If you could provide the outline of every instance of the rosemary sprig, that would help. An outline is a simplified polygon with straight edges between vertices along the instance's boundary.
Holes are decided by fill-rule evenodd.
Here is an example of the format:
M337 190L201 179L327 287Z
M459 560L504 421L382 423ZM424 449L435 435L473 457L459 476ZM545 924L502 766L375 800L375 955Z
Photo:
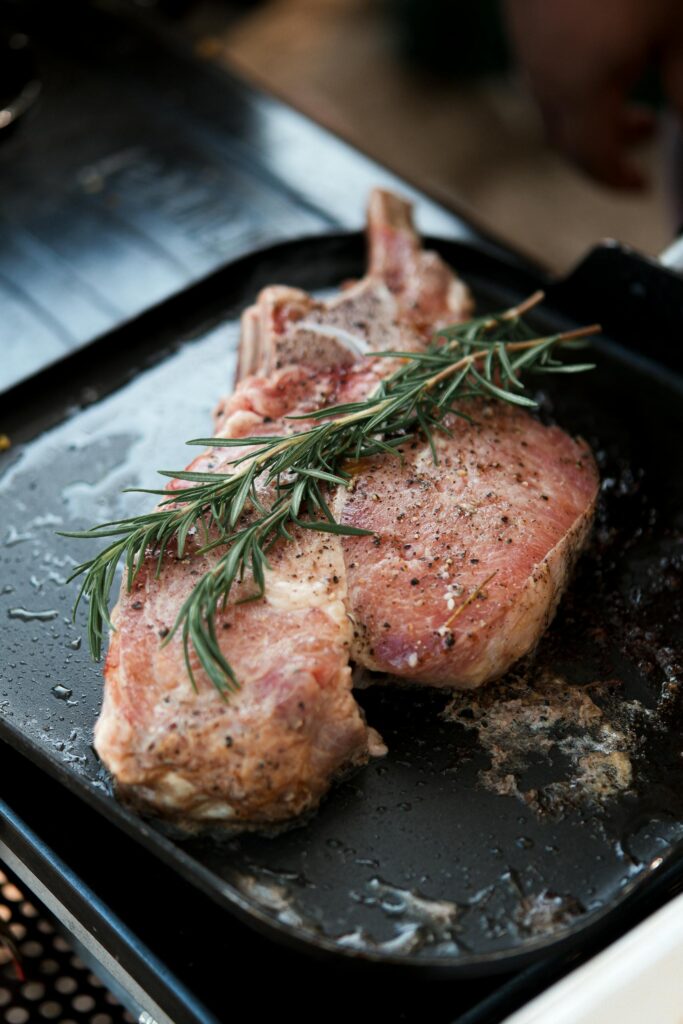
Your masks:
M328 503L329 487L350 487L353 476L347 469L356 461L381 454L401 458L400 445L417 432L427 437L435 463L438 459L434 432L450 433L444 419L448 414L471 418L461 401L483 396L530 408L536 405L520 379L522 373L569 373L592 369L592 364L561 363L556 354L558 346L572 344L600 330L598 325L537 338L522 316L543 298L538 292L521 305L498 315L480 317L440 330L426 349L418 352L390 351L375 354L398 361L398 366L382 380L374 393L365 399L290 418L298 429L291 434L242 438L202 438L187 442L192 445L241 448L243 452L227 462L231 472L158 471L193 485L177 491L134 489L163 497L156 511L62 535L86 539L115 538L100 553L77 567L69 579L84 576L73 614L84 596L89 600L88 637L93 658L100 659L105 624L113 628L109 613L109 599L118 564L124 562L129 593L147 556L156 560L156 577L160 575L171 542L178 560L188 556L188 537L192 536L192 555L220 548L221 555L188 595L164 644L180 631L189 678L196 689L191 650L222 696L240 686L232 667L222 652L215 630L216 613L225 607L235 584L250 575L254 590L243 601L261 597L265 591L269 549L279 540L291 541L291 526L339 535L365 535L370 532L336 522Z

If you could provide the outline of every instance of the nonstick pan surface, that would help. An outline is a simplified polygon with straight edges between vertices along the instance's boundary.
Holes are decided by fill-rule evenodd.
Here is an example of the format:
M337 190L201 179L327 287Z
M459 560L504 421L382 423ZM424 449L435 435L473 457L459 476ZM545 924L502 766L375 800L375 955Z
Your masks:
M215 401L230 388L236 356L237 314L264 284L277 281L315 289L330 288L363 270L361 239L352 235L290 242L252 256L113 334L77 359L12 396L6 408L20 442L2 456L0 571L0 734L233 912L281 940L344 959L467 974L501 971L576 942L622 905L683 844L683 769L679 683L681 532L681 391L673 376L610 341L595 347L596 372L578 377L542 378L541 415L590 440L599 462L603 487L594 535L553 624L534 656L501 682L469 697L375 684L356 693L371 723L382 733L390 753L336 786L310 821L277 836L182 838L120 806L90 744L101 701L102 674L86 650L84 610L70 623L76 584L64 584L73 565L87 557L89 545L54 535L145 508L149 497L120 494L125 486L156 486L155 470L187 463L186 439L206 434ZM540 282L461 244L435 243L475 290L480 309L507 307ZM565 329L569 321L548 307L538 322L543 330ZM66 397L76 390L82 400L65 410Z

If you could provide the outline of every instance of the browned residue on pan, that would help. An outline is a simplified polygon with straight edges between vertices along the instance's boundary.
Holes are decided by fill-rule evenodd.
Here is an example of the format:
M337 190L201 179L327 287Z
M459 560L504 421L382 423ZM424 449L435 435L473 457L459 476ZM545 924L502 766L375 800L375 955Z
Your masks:
M560 811L585 801L603 801L630 787L633 779L632 757L638 742L638 731L632 723L644 709L634 701L613 702L608 712L593 700L600 683L583 686L572 684L554 674L545 671L531 680L516 675L479 691L456 693L443 712L445 717L477 732L479 743L490 759L490 766L479 773L480 782L488 789L499 794L514 795L537 811ZM541 787L525 784L523 776L540 757L547 766L545 773L555 777Z

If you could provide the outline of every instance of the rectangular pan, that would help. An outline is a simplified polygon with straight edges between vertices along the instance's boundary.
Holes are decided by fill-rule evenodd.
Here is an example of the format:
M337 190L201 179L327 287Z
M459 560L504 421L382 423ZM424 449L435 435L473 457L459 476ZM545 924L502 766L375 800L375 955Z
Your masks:
M55 537L56 529L77 529L145 507L147 497L121 494L123 486L149 486L156 469L185 464L184 439L206 433L212 407L233 379L238 313L264 284L280 281L311 290L329 288L363 271L363 239L347 235L307 239L274 247L235 263L11 393L0 426L15 442L0 466L2 657L0 661L0 735L237 915L285 942L342 959L465 975L503 971L584 940L680 851L683 834L683 768L676 652L680 640L681 472L677 453L683 440L680 379L647 356L648 337L628 334L597 343L595 373L543 388L541 413L589 440L598 456L604 488L594 537L554 623L529 667L470 701L459 698L447 716L445 694L371 687L358 697L390 747L389 756L338 785L309 824L276 837L186 839L170 835L120 806L90 744L101 700L101 666L92 664L86 649L83 614L71 625L75 586L63 583L73 564L87 556L86 544ZM505 307L549 282L472 247L431 241L473 287L480 309ZM571 279L552 288L538 327L551 332L577 323L574 315L619 324L614 298L601 309ZM661 319L670 307L652 311L664 350Z

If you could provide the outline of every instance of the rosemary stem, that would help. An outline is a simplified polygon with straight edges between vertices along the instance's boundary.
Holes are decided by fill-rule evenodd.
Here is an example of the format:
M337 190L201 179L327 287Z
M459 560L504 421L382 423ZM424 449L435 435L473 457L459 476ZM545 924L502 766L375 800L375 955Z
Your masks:
M527 350L541 346L554 338L558 342L577 339L598 333L600 329L600 325L595 324L590 326L568 331L556 336L553 335L541 338L535 338L530 340L505 343L505 349L509 352L515 352ZM489 353L488 348L470 354L451 364L425 382L424 387L425 392L430 390L444 380L470 365L487 357Z
M541 290L538 290L516 306L510 308L504 312L498 317L493 317L484 322L484 327L489 328L493 327L501 320L507 321L516 319L524 315L543 301L545 297L545 293Z

